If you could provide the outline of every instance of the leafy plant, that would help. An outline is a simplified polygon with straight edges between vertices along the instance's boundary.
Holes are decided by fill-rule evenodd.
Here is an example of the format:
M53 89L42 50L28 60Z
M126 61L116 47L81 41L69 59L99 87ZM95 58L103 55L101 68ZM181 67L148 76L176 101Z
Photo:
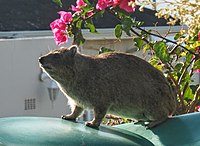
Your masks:
M108 52L114 52L115 50L104 47L102 47L99 49L99 53L97 54L100 54Z
M199 5L184 1L177 2L178 6L175 6L176 1L171 3L177 8L170 11L172 15L171 17L169 11L160 9L156 16L163 17L170 22L168 23L172 25L178 22L176 14L179 14L181 26L182 24L188 25L188 31L184 30L183 29L174 36L174 40L167 39L167 35L162 36L158 33L153 33L153 30L147 31L141 27L143 23L135 21L130 15L135 11L135 0L120 0L116 1L112 0L98 0L93 1L85 0L77 0L76 6L72 6L72 11L75 13L65 11L59 12L60 18L51 23L51 27L57 44L60 45L67 42L69 36L74 38L74 44L80 45L84 43L85 39L82 33L82 29L88 29L92 33L98 33L94 24L93 20L103 16L106 11L115 17L119 22L114 29L114 33L117 39L121 39L123 31L124 33L133 38L133 42L138 49L151 54L150 59L150 63L155 67L162 71L174 88L177 98L178 103L177 107L176 114L182 114L196 111L195 110L200 104L199 100L200 94L200 87L199 83L194 84L193 75L200 72L200 27L195 20L199 20L199 15L196 15L197 10L199 10ZM142 9L145 4L152 4L154 7L156 3L152 2L146 3L151 0L138 0L139 2L143 1L141 8ZM186 4L192 8L187 11L180 10L181 6L185 6ZM148 40L149 36L155 36L161 39L158 41ZM188 24L183 17L186 15L193 20ZM114 51L103 47L99 53L110 51ZM53 0L60 5L61 5L61 0ZM194 10L194 16L190 11ZM173 45L168 45L170 43Z

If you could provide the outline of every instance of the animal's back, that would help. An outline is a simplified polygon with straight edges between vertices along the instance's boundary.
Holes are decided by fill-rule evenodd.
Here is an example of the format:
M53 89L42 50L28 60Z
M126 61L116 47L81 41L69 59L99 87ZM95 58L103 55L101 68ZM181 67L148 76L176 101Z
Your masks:
M98 101L103 103L101 104L111 103L112 105L110 109L112 113L113 112L118 111L119 115L122 113L126 113L128 109L132 109L137 110L149 108L147 109L152 109L155 105L160 106L167 103L169 107L170 112L174 112L172 108L175 104L173 99L174 97L172 93L171 89L162 73L145 61L135 56L123 53L105 53L92 58L91 62L90 62L86 73L85 80L82 78L80 78L80 82L85 81L82 87L87 91L85 97L92 101L93 98L95 103L97 99ZM123 111L119 111L120 108ZM129 116L129 114L126 115Z
M148 114L149 112L157 110L157 114L173 114L174 110L175 110L176 104L175 98L172 90L163 74L158 70L145 61L135 56L123 53L108 53L98 56L95 60L99 62L99 69L97 74L102 77L100 80L97 79L103 88L102 90L108 91L106 97L110 97L114 103L113 104L110 109L111 114L112 113L121 115L122 114L128 117L132 115L136 116L138 114L142 118L138 112L142 112Z
M114 92L116 92L117 91L115 90L120 88L121 91L129 92L133 92L134 91L136 95L139 91L141 95L145 90L149 91L151 89L155 88L156 85L160 84L164 84L168 85L166 79L160 71L156 69L148 63L145 61L135 56L126 54L124 53L107 53L98 56L94 58L94 59L90 65L89 76L87 77L94 78L97 85L101 84L105 84L104 85L103 87L109 89L113 88ZM109 83L106 86L105 83Z

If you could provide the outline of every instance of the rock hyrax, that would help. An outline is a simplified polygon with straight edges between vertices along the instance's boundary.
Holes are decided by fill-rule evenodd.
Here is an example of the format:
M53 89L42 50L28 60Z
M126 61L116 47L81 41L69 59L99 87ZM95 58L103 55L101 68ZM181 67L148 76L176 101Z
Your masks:
M75 120L82 112L86 108L94 109L94 119L91 121L86 123L87 126L94 127L98 127L104 117L108 113L134 119L140 121L148 121L149 123L148 127L152 127L163 122L168 119L168 116L173 114L176 106L176 101L172 90L163 74L147 62L133 55L125 53L118 53L114 52L101 54L97 56L91 56L82 54L77 51L77 46L72 46L69 48L61 48L53 51L39 58L40 65L49 75L53 79L57 82L61 90L67 97L71 103L72 110L71 114L62 116L63 119L70 120Z

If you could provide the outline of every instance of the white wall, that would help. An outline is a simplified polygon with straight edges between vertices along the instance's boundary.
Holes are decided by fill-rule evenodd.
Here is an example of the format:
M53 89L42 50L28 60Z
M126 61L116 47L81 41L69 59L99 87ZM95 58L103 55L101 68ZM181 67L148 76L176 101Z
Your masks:
M50 101L47 89L45 84L39 80L39 76L41 71L38 64L38 57L42 54L49 52L49 48L52 49L56 48L55 44L52 37L43 37L39 38L35 38L11 39L4 39L0 40L0 101L0 117L15 116L23 116L27 115L32 116L53 116L60 117L61 114L68 113L71 111L67 107L67 100L61 92L57 98L54 103L54 108L52 109L51 101ZM36 109L30 110L24 110L25 106L23 101L28 98L36 98Z
M22 38L6 39L0 39L0 103L0 117L19 116L48 116L59 117L63 114L70 112L69 107L67 104L67 100L61 92L57 98L54 103L54 108L52 108L51 102L49 98L47 87L45 82L41 82L39 79L41 71L38 64L38 58L43 54L47 53L51 50L57 48L54 41L52 36L50 37L41 36L40 32L40 37L36 37L26 36L25 32L18 33L19 36L23 34ZM92 39L88 39L82 47L82 53L93 55L97 55L98 49L102 46L117 50L126 50L130 49L134 47L132 42L127 39L120 42L113 39L113 37L110 38L108 34L108 38L102 38L102 41L99 37L97 40ZM32 98L36 98L36 109L30 110L25 110L25 99L29 99ZM66 46L69 46L72 42L70 39ZM123 47L122 44L126 44L126 47ZM12 32L7 34L12 35ZM2 33L1 35L7 35Z
M45 83L40 81L39 79L41 71L38 64L38 58L43 54L47 53L51 50L57 48L54 41L51 33L47 32L43 33L44 32L32 32L36 35L29 36L24 32L18 33L18 35L25 36L21 38L9 39L0 39L0 117L17 116L41 116L60 117L60 115L70 113L69 105L67 107L67 100L64 95L60 92L57 98L54 103L54 108L52 108L51 102L49 98L47 87ZM133 43L131 39L124 37L121 42L115 40L113 35L110 30L104 30L102 35L92 36L95 35L86 34L87 41L82 47L82 53L86 54L95 55L97 54L99 48L103 46L120 51L133 52L135 51ZM25 110L24 99L35 98L36 100L36 109L30 110ZM200 82L199 75L195 75L196 82ZM136 55L142 57L142 53L138 51ZM66 46L68 46L73 42L70 39ZM6 35L8 35L4 33L0 33L0 37ZM52 37L45 36L47 34ZM13 35L10 32L9 35Z

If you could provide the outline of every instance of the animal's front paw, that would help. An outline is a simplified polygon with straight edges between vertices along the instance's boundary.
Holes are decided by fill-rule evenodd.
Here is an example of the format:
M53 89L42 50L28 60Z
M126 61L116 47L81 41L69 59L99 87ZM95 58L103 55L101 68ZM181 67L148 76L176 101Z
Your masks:
M92 128L97 129L99 129L99 124L97 124L92 121L88 122L86 122L85 125Z
M61 118L65 120L76 121L76 118L74 116L70 115L62 115Z

